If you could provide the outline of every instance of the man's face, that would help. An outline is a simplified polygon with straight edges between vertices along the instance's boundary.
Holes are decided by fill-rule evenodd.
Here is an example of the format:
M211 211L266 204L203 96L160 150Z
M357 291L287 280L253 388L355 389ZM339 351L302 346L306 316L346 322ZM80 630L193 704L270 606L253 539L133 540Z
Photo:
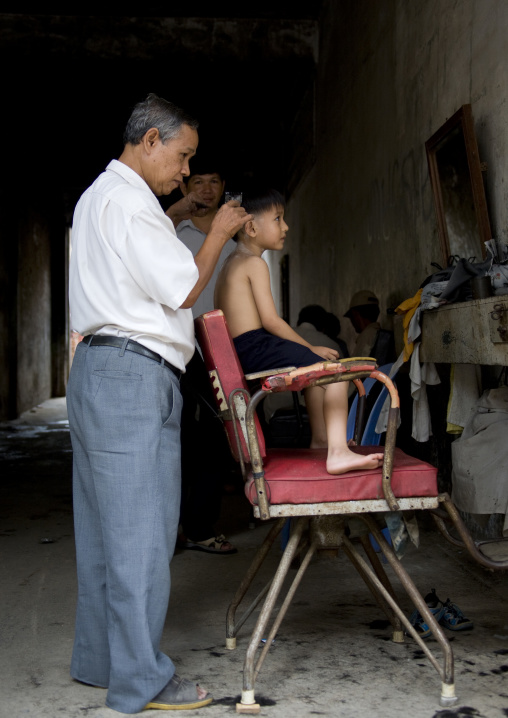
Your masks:
M198 135L196 131L187 125L183 125L178 135L164 144L160 141L160 137L157 131L155 137L150 140L150 153L147 158L144 170L144 178L156 196L168 195L179 186L185 176L190 175L189 164L190 158L195 155L198 143Z
M202 203L206 205L207 209L203 210L198 210L198 213L205 213L211 210L216 210L218 206L223 193L225 184L218 173L212 173L208 174L193 174L188 181L183 191L185 195L191 192L197 194Z

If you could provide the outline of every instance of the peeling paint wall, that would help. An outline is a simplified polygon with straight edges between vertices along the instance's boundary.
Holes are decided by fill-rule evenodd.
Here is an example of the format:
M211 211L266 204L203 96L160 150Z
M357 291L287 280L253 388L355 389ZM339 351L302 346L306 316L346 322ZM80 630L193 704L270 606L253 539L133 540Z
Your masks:
M381 298L383 324L391 326L384 310L415 294L422 280L432 272L431 261L442 262L424 142L462 105L471 102L481 161L489 164L485 183L493 236L507 238L508 122L508 81L506 43L508 24L508 3L503 0L382 0L328 0L321 19L318 72L316 82L316 161L291 197L287 217L291 229L286 245L291 261L291 321L295 322L300 306L317 301L342 317L353 291L368 287ZM349 321L342 320L347 334Z

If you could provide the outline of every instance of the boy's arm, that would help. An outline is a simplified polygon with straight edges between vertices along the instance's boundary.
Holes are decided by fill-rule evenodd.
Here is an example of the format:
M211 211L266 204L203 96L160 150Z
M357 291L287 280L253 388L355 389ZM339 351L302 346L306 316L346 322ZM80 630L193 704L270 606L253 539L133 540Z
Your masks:
M281 338L292 341L307 347L317 354L325 359L331 360L339 358L338 352L332 348L311 345L296 332L278 315L271 291L269 269L263 258L254 257L248 260L247 274L251 284L252 292L262 325L265 330Z

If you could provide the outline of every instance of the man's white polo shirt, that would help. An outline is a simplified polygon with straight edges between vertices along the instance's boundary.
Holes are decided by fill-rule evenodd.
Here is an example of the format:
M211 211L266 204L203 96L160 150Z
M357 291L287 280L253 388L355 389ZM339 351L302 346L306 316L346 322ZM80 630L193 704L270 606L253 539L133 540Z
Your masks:
M69 297L72 328L81 334L97 334L129 337L156 352L183 372L194 351L194 336L192 310L179 308L197 282L199 274L191 253L177 237L173 224L146 183L137 173L121 162L113 160L80 199L75 210L72 230Z

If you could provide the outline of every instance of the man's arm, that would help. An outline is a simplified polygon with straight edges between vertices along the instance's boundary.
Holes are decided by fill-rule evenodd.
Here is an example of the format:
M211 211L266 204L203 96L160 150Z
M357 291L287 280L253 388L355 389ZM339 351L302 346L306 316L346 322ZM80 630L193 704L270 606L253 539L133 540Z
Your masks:
M328 347L313 346L297 333L278 315L271 291L269 270L266 263L262 258L252 257L248 262L247 274L251 283L252 292L262 325L265 330L281 338L292 341L307 347L323 358L331 360L338 358L338 352Z
M246 213L245 209L234 203L227 203L220 208L212 223L211 228L194 260L199 272L199 279L180 308L189 308L193 306L199 296L210 280L223 248L227 241L253 216Z

